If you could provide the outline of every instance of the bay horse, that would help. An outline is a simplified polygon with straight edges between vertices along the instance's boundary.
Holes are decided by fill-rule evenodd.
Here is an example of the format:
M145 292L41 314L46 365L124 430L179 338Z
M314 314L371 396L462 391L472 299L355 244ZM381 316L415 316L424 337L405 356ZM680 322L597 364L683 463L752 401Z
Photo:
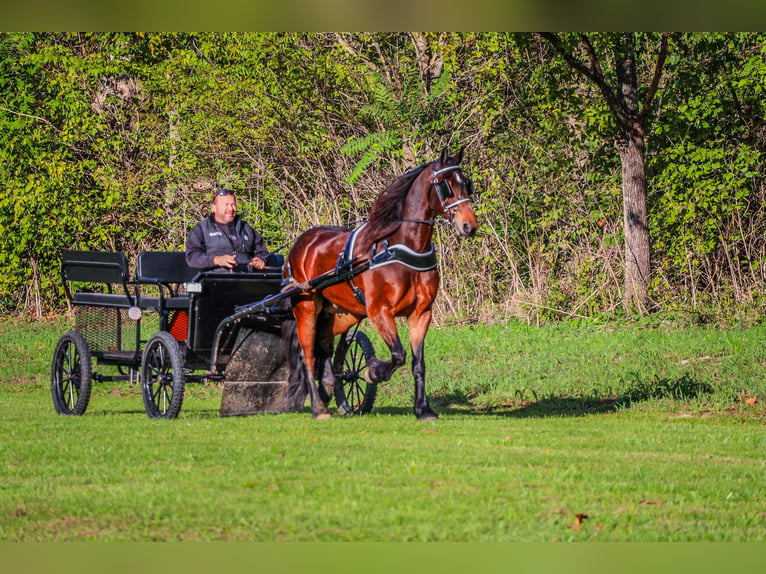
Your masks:
M387 381L406 360L406 354L398 334L395 317L406 317L410 335L414 384L414 415L421 420L433 420L439 417L431 408L426 395L424 349L424 342L432 317L432 308L440 281L432 242L433 228L439 215L451 222L460 237L472 237L479 226L470 201L474 183L460 169L464 148L451 157L446 147L437 160L422 165L398 177L378 196L371 209L367 222L353 230L337 227L314 227L302 234L288 253L284 268L285 278L299 285L309 285L310 279L325 275L341 274L347 279L320 289L306 288L291 298L295 335L303 356L302 367L293 361L287 393L289 410L300 410L308 393L313 417L319 419L331 418L327 406L332 394L333 374L329 364L334 338L367 316L390 350L391 359L387 361L374 357L369 361L365 378L372 383Z

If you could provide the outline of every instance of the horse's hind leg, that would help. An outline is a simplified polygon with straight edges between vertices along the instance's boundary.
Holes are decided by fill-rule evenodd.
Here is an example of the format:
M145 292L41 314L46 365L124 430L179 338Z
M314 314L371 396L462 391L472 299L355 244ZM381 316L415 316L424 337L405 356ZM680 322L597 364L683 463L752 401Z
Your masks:
M322 399L315 379L316 367L316 359L315 348L317 333L318 306L315 298L303 298L295 302L293 306L293 313L296 319L297 334L303 353L304 364L308 390L311 401L312 414L314 418L321 419L331 418L326 404Z
M333 396L333 391L335 382L335 378L332 367L332 358L334 349L333 320L326 312L322 311L317 318L317 323L315 343L315 359L316 363L315 376L317 382L320 397L324 404L328 406Z

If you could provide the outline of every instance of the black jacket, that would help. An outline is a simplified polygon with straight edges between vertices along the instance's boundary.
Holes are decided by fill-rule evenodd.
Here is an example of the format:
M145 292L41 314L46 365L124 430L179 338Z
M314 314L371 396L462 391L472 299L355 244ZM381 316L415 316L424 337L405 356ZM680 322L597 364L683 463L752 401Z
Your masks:
M217 224L212 215L195 225L187 238L185 256L187 264L193 268L208 270L214 270L213 258L218 255L227 254L237 254L237 271L249 271L249 261L255 256L265 259L270 255L261 235L255 231L252 227L237 215L230 225Z

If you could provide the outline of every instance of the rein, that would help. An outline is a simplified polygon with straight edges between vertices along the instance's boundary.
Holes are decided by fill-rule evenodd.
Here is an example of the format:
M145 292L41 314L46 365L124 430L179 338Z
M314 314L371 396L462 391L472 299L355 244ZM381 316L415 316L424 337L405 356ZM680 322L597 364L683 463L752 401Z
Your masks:
M406 223L416 223L430 225L434 225L440 223L449 223L449 220L440 217L438 218L426 220L424 219L400 219L401 222Z

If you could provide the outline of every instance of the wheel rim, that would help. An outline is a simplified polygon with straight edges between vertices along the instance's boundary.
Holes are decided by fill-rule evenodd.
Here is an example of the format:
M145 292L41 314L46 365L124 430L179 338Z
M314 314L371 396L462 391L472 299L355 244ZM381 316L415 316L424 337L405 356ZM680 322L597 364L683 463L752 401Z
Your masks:
M365 414L371 412L377 393L377 385L366 380L363 375L370 361L374 356L374 350L370 341L364 334L357 332L343 336L336 350L333 369L336 380L334 392L337 406L341 414Z
M346 402L352 411L358 411L363 404L367 394L367 385L359 374L366 365L366 360L362 347L354 341L351 341L348 350L344 359L343 370L339 377L342 380L346 396Z
M152 401L161 414L166 414L170 406L173 395L173 370L168 351L162 343L158 343L150 349L149 359L147 362L145 378L149 387L150 395Z
M81 385L81 362L79 353L73 342L67 341L59 357L57 373L57 388L61 399L64 405L70 410L73 410L79 398Z

